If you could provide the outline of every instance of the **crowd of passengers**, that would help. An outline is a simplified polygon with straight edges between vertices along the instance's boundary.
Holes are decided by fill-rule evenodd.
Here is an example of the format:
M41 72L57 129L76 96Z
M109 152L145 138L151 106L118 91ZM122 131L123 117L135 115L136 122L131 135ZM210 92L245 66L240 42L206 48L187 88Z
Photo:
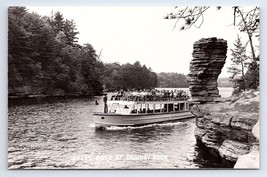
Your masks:
M111 100L118 100L137 101L171 101L186 100L189 98L186 92L182 90L162 90L152 89L150 90L135 90L129 91L119 90L116 95L112 95Z

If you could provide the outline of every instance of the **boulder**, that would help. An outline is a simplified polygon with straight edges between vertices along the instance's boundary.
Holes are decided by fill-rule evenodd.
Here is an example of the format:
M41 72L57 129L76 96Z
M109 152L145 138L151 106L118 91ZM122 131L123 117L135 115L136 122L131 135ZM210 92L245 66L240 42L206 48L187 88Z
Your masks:
M258 140L259 142L259 121L258 121L253 128L252 133L254 136L256 140L256 141L253 145L250 152L247 154L240 156L237 161L234 167L234 168L241 169L258 169L260 166L260 160L259 145Z
M258 121L253 128L252 133L254 137L255 137L257 141L259 141L259 137L260 129L259 131L260 126L259 125L259 121Z
M258 169L260 168L260 164L259 161L260 163L259 147L258 145L254 145L250 153L240 156L237 161L234 167L236 169Z

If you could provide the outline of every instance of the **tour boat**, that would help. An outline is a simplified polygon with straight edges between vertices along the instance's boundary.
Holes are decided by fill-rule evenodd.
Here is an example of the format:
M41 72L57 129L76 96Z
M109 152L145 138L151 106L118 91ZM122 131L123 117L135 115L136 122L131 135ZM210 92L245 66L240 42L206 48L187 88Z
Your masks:
M130 101L126 99L113 99L107 102L107 107L106 111L94 113L94 120L96 128L104 128L112 126L137 126L149 124L166 122L179 120L182 119L190 118L194 117L189 110L189 104L188 100L158 100L154 101L154 100L147 101L134 100Z

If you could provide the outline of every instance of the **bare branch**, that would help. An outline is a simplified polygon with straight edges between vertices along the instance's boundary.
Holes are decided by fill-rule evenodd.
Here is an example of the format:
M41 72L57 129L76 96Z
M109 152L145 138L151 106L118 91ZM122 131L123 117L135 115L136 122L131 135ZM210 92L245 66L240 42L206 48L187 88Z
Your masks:
M200 25L197 26L195 25L197 28L200 28L204 21L204 16L202 15L206 10L210 8L209 6L205 6L201 7L195 6L194 8L190 9L187 7L177 12L176 16L172 13L168 14L170 15L164 18L169 19L177 18L177 19L174 25L173 30L175 29L180 19L185 19L185 26L183 26L182 25L181 30L188 29L199 20L200 17L202 17L201 20L202 18Z
M200 15L202 18L202 20L199 26L196 26L196 23L195 26L196 28L200 28L202 25L204 21L204 16L202 12Z
M173 30L175 29L179 20L183 15L188 8L187 6L186 9L183 9L185 10L181 13L180 17L178 17L175 23Z

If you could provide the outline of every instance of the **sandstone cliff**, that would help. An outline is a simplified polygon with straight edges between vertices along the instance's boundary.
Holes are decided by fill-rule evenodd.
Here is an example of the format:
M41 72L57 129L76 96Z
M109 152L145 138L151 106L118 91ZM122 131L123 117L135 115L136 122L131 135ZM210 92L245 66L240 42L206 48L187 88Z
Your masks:
M201 145L209 150L209 152L227 162L231 162L237 168L259 168L259 123L257 123L259 120L259 90L252 90L241 93L239 96L234 96L230 98L225 98L217 99L217 101L204 104L194 105L192 108L192 112L198 117L196 123L195 136L199 145Z
M193 101L206 102L213 101L215 97L220 97L219 92L217 86L217 79L225 63L227 50L227 41L222 39L218 39L214 37L212 38L204 38L199 40L194 43L193 48L193 58L190 64L190 72L188 75L189 88Z

